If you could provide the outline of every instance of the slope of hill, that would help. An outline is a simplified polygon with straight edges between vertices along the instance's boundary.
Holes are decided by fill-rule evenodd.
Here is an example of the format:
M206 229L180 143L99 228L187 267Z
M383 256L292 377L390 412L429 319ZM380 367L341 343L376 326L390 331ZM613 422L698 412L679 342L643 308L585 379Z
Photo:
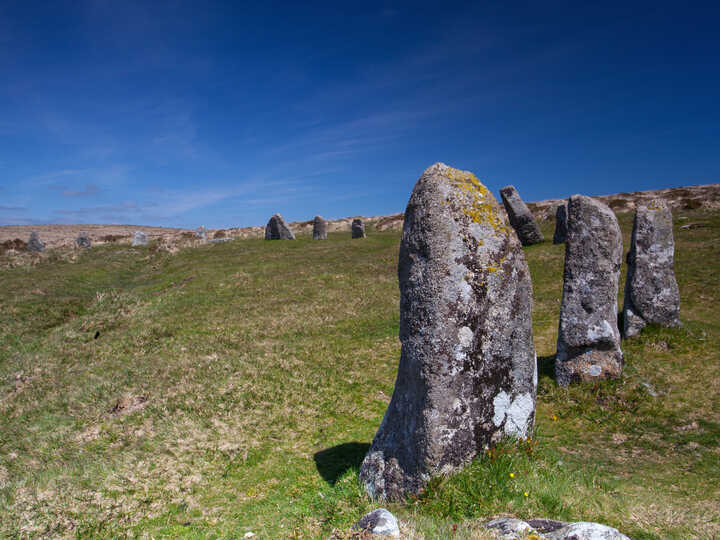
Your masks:
M350 525L373 506L357 485L357 468L381 420L393 389L399 355L397 266L398 231L376 231L363 240L350 240L346 233L331 233L328 241L267 242L252 238L175 252L110 243L74 255L74 262L50 255L33 266L0 268L0 537L132 537L241 538L250 531L258 538L348 538ZM533 324L540 371L537 426L534 438L484 455L459 475L434 482L421 498L388 506L400 519L407 538L489 538L480 527L485 518L500 515L598 521L613 525L637 540L711 538L720 534L720 326L717 275L720 265L720 211L690 210L675 211L676 265L682 300L681 329L648 328L641 336L623 343L627 363L622 380L559 388L552 378L564 249L549 242L525 248L534 285ZM628 248L632 215L625 212L619 218ZM544 221L542 232L551 237L553 221Z

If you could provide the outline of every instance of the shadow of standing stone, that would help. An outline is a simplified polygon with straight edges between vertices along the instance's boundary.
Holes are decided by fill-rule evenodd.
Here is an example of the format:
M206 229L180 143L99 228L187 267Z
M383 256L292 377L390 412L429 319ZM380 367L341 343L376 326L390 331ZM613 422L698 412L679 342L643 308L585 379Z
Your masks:
M332 486L349 470L359 468L365 455L370 447L368 443L351 442L341 444L315 453L313 457L318 471L324 480Z

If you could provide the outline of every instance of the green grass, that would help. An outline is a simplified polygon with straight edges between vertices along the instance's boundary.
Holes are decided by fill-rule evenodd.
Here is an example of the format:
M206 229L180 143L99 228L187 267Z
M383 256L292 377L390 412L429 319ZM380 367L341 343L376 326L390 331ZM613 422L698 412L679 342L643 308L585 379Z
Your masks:
M240 538L249 530L261 538L345 538L357 518L375 506L358 487L357 468L377 429L392 392L399 354L397 266L398 232L368 233L368 239L351 241L348 234L333 234L323 243L303 237L294 242L247 240L183 250L172 256L149 247L99 246L71 261L58 254L31 266L0 269L0 524L0 536ZM540 367L537 425L534 439L518 444L507 443L450 478L435 480L420 497L388 507L401 518L404 535L419 538L486 538L480 523L497 515L602 521L637 539L710 538L720 533L720 319L717 315L720 215L688 211L676 214L676 269L682 297L683 328L649 328L640 336L624 343L627 362L622 380L560 388L551 379L565 249L548 243L526 248L535 290L534 327ZM632 216L620 216L627 249ZM681 216L708 226L683 231ZM552 223L544 223L546 237L552 237Z

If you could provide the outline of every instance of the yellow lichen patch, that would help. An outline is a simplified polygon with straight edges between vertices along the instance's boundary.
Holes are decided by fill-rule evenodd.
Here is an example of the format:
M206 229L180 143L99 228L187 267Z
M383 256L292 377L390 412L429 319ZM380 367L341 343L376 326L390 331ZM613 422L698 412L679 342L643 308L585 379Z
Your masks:
M487 223L497 232L507 233L508 231L498 213L496 209L492 195L486 187L477 179L473 173L452 168L448 168L445 172L445 176L453 187L458 189L464 195L470 199L470 206L463 209L464 213L477 223Z

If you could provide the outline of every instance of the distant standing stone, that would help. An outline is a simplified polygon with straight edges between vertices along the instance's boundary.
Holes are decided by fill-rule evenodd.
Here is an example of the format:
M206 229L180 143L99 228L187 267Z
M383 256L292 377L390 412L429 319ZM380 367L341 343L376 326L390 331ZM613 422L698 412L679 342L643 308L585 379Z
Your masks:
M280 213L273 215L267 223L265 231L265 240L294 240L295 236Z
M43 252L45 248L45 244L40 240L37 232L31 232L29 240L27 246L28 251L35 252Z
M653 323L671 327L679 326L679 291L674 272L674 243L671 211L663 200L653 200L646 206L637 206L630 249L627 256L628 270L625 289L625 299L623 309L623 333L629 337L638 334L646 324Z
M361 219L354 219L351 226L352 236L353 239L360 238L366 238L364 223Z
M196 229L195 233L198 238L203 241L207 240L207 232L204 226L201 226Z
M147 245L148 241L147 242L147 237L145 233L141 231L136 231L134 234L133 240L132 242L132 246L140 246Z
M515 230L523 246L542 242L544 238L534 217L529 209L522 199L514 186L510 185L500 190L502 200L507 213L510 223Z
M320 216L315 216L313 223L313 240L322 240L327 239L327 221Z
M553 239L553 244L560 244L565 243L567 236L567 208L566 203L558 206L556 211L555 228Z
M384 508L379 508L365 515L354 525L353 530L367 531L375 535L397 537L401 536L397 520L394 515Z
M87 248L85 249L91 248L91 241L88 233L86 232L80 232L77 237L76 242L77 246L81 248Z
M431 477L455 471L503 437L526 437L533 432L537 375L531 322L532 290L529 271L517 236L507 224L494 197L473 174L436 163L425 171L415 186L405 213L398 268L400 292L400 336L402 352L393 396L371 447L360 468L359 480L372 498L397 500L421 490Z
M563 387L573 382L621 376L624 358L620 346L620 334L617 324L617 297L622 255L622 237L616 216L609 207L586 196L577 195L570 197L568 204L568 229L566 242L562 300L555 368L557 382Z

